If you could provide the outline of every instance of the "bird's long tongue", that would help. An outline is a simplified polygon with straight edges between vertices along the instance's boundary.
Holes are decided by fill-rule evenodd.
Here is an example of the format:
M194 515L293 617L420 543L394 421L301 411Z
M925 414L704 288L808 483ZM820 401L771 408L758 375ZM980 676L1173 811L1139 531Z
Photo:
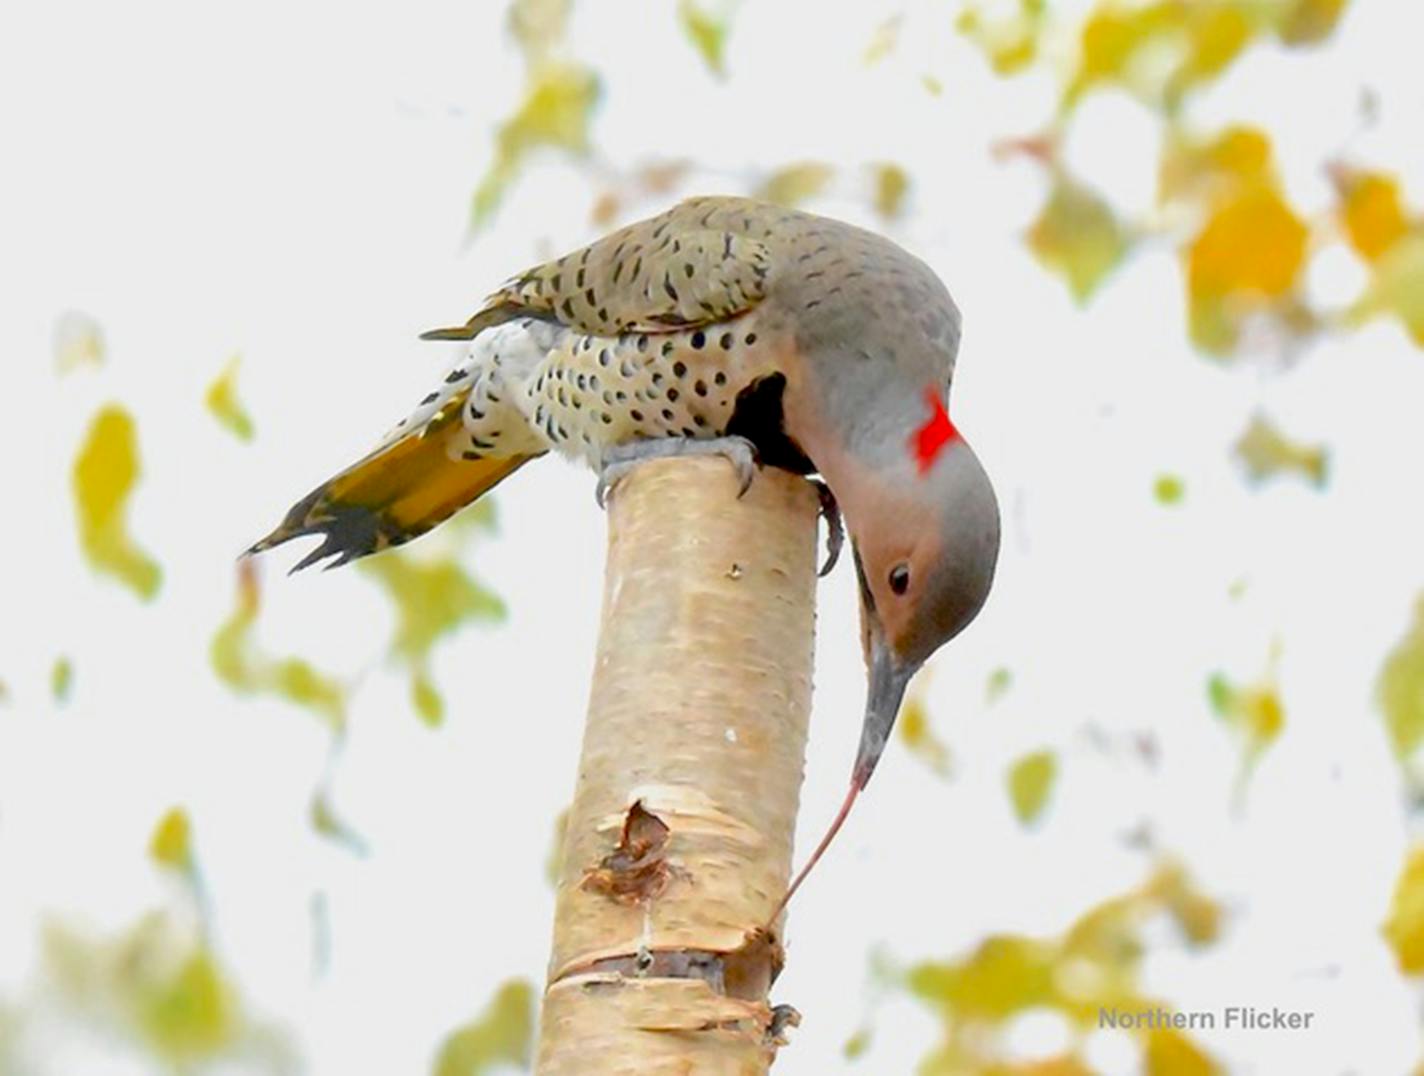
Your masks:
M861 739L847 794L825 834L795 878L768 920L768 925L773 924L819 861L843 826L860 792L864 789L882 754L893 728L906 687L915 670L898 666L877 632L871 638L870 681Z

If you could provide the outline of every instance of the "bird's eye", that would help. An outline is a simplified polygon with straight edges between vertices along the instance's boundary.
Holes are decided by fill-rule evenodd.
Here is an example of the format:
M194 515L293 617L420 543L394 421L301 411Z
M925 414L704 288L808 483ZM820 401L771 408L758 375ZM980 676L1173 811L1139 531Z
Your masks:
M909 565L901 564L894 567L889 574L889 584L893 592L897 595L904 595L909 587L910 579Z

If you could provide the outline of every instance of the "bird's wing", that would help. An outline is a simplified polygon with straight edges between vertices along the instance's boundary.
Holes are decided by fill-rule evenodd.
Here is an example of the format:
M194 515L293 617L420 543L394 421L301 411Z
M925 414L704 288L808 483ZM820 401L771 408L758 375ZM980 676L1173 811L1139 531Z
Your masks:
M763 298L771 260L768 246L747 232L747 219L733 200L709 198L686 201L658 216L628 226L568 255L532 268L505 283L465 325L423 333L425 339L471 339L484 328L521 316L550 317L584 334L607 337L629 332L665 332L727 320L751 309Z

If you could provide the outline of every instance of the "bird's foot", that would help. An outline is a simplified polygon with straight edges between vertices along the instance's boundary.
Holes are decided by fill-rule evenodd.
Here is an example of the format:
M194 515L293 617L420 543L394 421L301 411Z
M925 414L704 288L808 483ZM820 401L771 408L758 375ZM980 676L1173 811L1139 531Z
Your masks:
M827 576L837 563L844 544L844 531L841 514L835 496L827 485L822 481L813 479L812 484L816 488L820 502L820 515L827 525L826 558L818 573L821 578Z
M608 496L618 482L640 463L653 459L705 456L719 456L728 460L734 467L739 482L738 497L745 493L756 474L758 462L755 446L747 439L738 435L709 439L675 438L641 439L612 447L605 454L595 493L598 506L605 507Z

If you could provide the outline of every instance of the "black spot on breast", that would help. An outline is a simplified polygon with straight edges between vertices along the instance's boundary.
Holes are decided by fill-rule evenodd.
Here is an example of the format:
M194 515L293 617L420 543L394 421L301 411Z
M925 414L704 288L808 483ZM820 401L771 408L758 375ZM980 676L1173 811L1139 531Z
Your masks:
M763 463L799 474L815 472L815 465L786 433L783 424L782 398L785 387L785 375L775 374L756 380L738 394L732 416L723 432L727 435L745 437L754 444Z
M698 330L691 336L691 346L695 349L702 349L706 341L706 337L704 331Z

